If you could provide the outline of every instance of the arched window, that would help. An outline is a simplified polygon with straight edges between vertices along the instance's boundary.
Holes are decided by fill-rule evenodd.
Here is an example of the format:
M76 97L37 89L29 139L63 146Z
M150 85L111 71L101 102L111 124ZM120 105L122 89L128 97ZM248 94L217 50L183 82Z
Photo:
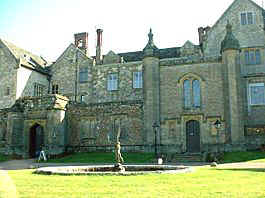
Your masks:
M184 107L186 108L190 108L191 106L191 93L190 80L185 80L184 83L184 87L183 85L184 89Z
M184 80L183 84L184 108L186 109L195 108L199 108L201 105L201 96L200 81L196 79L191 78L189 79Z
M196 107L200 107L201 100L200 97L200 84L199 80L193 80L192 83L193 99L193 106Z

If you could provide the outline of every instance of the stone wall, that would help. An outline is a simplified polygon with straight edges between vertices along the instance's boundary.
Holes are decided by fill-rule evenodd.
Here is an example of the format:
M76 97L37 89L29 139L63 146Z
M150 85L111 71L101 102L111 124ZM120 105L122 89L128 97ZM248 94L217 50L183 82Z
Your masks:
M48 89L49 83L47 79L47 75L42 74L33 70L23 67L19 67L17 70L17 80L16 99L17 99L21 97L30 96L34 96L34 85L37 84L41 86L43 86L43 95L45 95L48 93Z
M0 44L0 99L0 109L6 108L11 106L15 102L16 96L16 92L17 72L17 68L18 64L13 56L4 45L1 44L1 41Z
M83 104L78 105L69 105L67 113L67 145L72 148L82 146L86 147L101 146L111 146L115 144L118 131L120 130L120 141L122 145L144 145L143 136L143 116L142 101L121 101L123 102L100 103L87 105Z
M162 66L160 72L161 76L160 80L161 98L161 106L162 134L162 144L177 144L184 151L186 142L185 136L186 138L185 126L187 121L192 120L199 120L201 127L201 144L210 144L215 143L216 139L215 134L212 134L212 128L213 124L217 119L224 120L223 85L221 68L222 70L222 63L218 62L214 62L212 63L208 63L180 65L176 65ZM184 79L199 79L201 90L201 104L200 108L185 109L184 106L183 85Z
M77 50L77 48L71 44L65 51L57 60L51 67L51 76L52 74L50 89L50 93L52 90L52 85L54 84L58 85L59 89L59 94L66 96L72 101L76 98L74 96L75 94L75 84L77 80L77 101L80 101L81 95L87 95L86 100L90 98L92 77L91 74L92 60L86 57L81 51ZM83 83L79 83L79 73L80 69L84 69L85 67L88 71L88 81Z
M239 1L235 1L232 5L222 16L215 24L208 33L208 37L204 47L205 47L205 56L218 55L220 54L220 45L225 35L225 27L228 20L232 24L233 32L234 36L239 40L240 46L241 48L252 47L263 47L265 42L264 32L263 27L264 27L264 23L262 14L262 10L249 1L247 0L243 0ZM240 18L240 13L243 12L249 12L249 11L254 13L254 24L246 25L241 25Z
M134 100L138 100L143 98L143 90L141 89L134 89L133 86L133 72L138 71L142 71L142 63L140 62L135 62L133 63L121 63L102 65L98 65L94 66L93 81L93 93L91 98L92 102L97 102L101 103L102 102L121 101ZM117 73L118 75L118 90L112 91L107 90L107 82L108 74L112 74L113 73Z

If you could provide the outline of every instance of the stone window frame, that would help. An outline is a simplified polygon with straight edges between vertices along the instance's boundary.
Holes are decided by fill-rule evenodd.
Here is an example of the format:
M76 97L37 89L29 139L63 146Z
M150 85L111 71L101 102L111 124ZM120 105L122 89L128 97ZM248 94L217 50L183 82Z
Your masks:
M178 81L178 84L180 84L181 94L182 92L182 106L184 110L201 110L203 106L205 103L203 95L205 87L205 79L199 75L197 74L191 73L187 73L180 77ZM194 80L198 80L200 84L200 106L196 107L193 107L193 98L192 83ZM184 81L186 80L190 80L191 88L191 96L192 104L190 108L186 108L185 106L184 89Z
M132 71L132 88L135 89L142 89L143 87L143 71L141 70L136 70ZM139 84L139 80L137 85L139 86L134 86L136 85L135 82L135 78L134 74L137 73L141 73L141 78L140 82L141 81Z
M245 65L260 65L262 63L261 50L257 48L247 48L243 50L244 52L244 61ZM252 60L251 55L253 55L253 60L252 62L251 58Z
M256 23L255 16L256 18L256 15L254 11L244 11L239 13L239 18L240 24L241 26L252 25ZM244 15L245 15L245 18L241 17ZM245 20L243 24L243 19Z
M114 73L109 73L108 72L107 77L106 87L107 91L113 92L111 91L118 91L119 89L119 73L118 72L112 72ZM113 75L116 75L117 79L116 80L116 87L110 87L110 83L109 85L110 82L109 79L110 81L109 77Z
M252 106L265 105L265 86L264 82L249 82L248 85L248 105ZM257 86L255 87L259 86L257 87L263 87L264 91L263 102L261 103L257 103L259 104L255 103L256 104L252 103L251 88L253 87Z

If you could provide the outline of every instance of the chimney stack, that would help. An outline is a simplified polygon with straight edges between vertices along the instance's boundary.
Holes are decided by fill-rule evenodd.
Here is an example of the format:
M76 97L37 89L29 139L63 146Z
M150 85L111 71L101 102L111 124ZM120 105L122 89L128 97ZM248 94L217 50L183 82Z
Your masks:
M75 42L75 46L81 50L88 56L88 34L87 32L84 32L80 33L74 34Z
M97 38L96 53L96 64L101 64L102 60L102 34L103 30L102 29L98 29L96 30L97 34Z

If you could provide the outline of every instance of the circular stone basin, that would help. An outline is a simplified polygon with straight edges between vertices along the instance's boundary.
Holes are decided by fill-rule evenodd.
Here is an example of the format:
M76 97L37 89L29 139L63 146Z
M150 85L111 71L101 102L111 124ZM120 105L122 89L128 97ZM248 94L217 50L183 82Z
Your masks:
M123 165L126 171L122 172L116 172L113 165L104 165L94 166L90 165L92 166L71 166L51 167L47 167L39 168L33 173L41 174L45 174L49 175L53 174L66 175L135 175L152 174L156 173L161 174L165 173L170 174L183 173L190 172L193 170L189 167L182 166L168 165Z

